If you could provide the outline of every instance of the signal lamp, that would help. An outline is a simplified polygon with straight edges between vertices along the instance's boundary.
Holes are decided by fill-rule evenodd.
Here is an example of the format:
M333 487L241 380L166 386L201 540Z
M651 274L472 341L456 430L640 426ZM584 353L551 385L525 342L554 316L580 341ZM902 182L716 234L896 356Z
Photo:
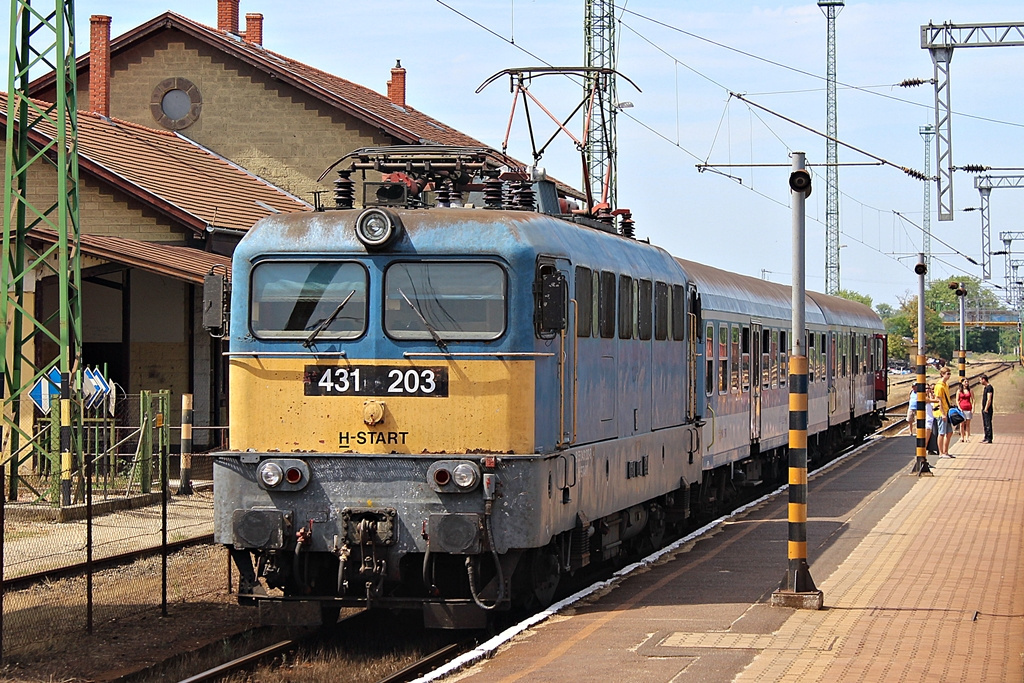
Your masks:
M926 265L922 263L915 264L914 270L915 274L919 275L923 275L927 273L927 269Z
M384 248L398 237L402 230L402 223L397 215L383 208L373 207L364 210L356 220L355 231L358 239L365 245L368 250L379 250Z
M302 480L303 474L299 468L295 467L291 467L286 470L285 474L285 478L288 483L293 485L297 484Z

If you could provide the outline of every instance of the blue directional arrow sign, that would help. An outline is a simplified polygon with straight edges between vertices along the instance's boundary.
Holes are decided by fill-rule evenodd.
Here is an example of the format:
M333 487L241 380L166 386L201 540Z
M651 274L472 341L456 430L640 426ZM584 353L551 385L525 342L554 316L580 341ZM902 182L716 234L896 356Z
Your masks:
M60 370L54 366L48 374L48 376L40 378L33 387L29 393L29 395L34 404L45 414L49 414L51 405L51 399L60 395Z
M95 373L91 368L87 368L83 371L82 392L83 402L87 408L92 408L97 397L100 395L98 391L98 384L95 379Z
M110 392L110 386L99 370L93 370L92 375L92 380L96 387L96 391L89 405L90 408L101 405L108 396Z

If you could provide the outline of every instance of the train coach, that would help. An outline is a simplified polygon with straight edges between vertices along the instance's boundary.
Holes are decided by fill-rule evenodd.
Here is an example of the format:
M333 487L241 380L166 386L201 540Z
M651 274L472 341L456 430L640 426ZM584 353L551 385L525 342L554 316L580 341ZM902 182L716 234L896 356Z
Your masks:
M335 209L269 217L250 230L234 252L230 295L222 299L218 279L207 284L207 323L228 337L230 448L215 455L215 540L228 546L240 574L239 600L258 603L270 618L331 621L344 605L420 610L431 628L482 627L494 610L550 603L561 576L628 551L656 546L669 525L696 512L713 514L736 487L782 477L786 458L790 289L674 258L664 250L633 238L628 212L607 213L598 220L573 213L549 181L506 169L486 150L414 147L358 150L338 175ZM812 452L826 452L839 438L862 436L884 410L885 347L880 319L860 304L809 292L807 310ZM353 172L364 168L385 173L383 182L363 182L363 209L354 208Z

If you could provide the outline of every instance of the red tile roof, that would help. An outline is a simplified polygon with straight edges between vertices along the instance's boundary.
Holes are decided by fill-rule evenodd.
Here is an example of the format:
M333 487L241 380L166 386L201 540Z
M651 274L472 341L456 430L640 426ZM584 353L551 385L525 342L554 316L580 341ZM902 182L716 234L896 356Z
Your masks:
M212 268L217 267L230 276L231 257L186 247L139 241L104 235L82 234L80 238L80 246L83 254L145 270L177 279L199 284ZM57 233L47 229L34 228L29 231L30 238L53 244L57 241Z
M79 157L82 170L122 190L199 234L209 227L222 227L245 230L267 215L310 210L309 204L267 182L183 136L173 132L157 130L115 119L108 119L93 113L78 112ZM34 128L37 135L52 139L55 130L47 123L41 123ZM6 120L6 95L0 92L0 120Z
M483 143L409 106L399 107L383 94L269 50L263 46L249 42L237 36L202 24L179 14L168 11L112 40L110 44L112 55L124 51L153 34L168 28L175 28L286 82L309 94L381 129L401 142L408 144L436 144L475 147L489 147ZM31 85L32 93L52 86L54 78L52 73L35 80ZM580 191L556 180L561 191L579 198L585 197ZM78 58L78 70L88 69L89 58L87 54ZM510 157L510 165L522 166L526 165Z

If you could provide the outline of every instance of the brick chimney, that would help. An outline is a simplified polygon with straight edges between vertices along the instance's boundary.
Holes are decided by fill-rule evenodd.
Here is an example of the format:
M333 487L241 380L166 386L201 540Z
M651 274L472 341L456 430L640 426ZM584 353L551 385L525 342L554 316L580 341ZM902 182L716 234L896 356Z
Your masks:
M217 26L218 30L238 35L239 31L239 0L218 0L217 19L218 21Z
M396 105L404 108L406 105L406 71L401 65L400 60L396 60L396 67L391 69L391 79L387 83L387 97Z
M90 42L89 97L91 110L106 117L110 117L110 34L111 16L93 15L89 18L91 23Z
M250 43L257 45L262 45L263 35L263 15L260 13L248 13L245 15L246 23L245 40Z

